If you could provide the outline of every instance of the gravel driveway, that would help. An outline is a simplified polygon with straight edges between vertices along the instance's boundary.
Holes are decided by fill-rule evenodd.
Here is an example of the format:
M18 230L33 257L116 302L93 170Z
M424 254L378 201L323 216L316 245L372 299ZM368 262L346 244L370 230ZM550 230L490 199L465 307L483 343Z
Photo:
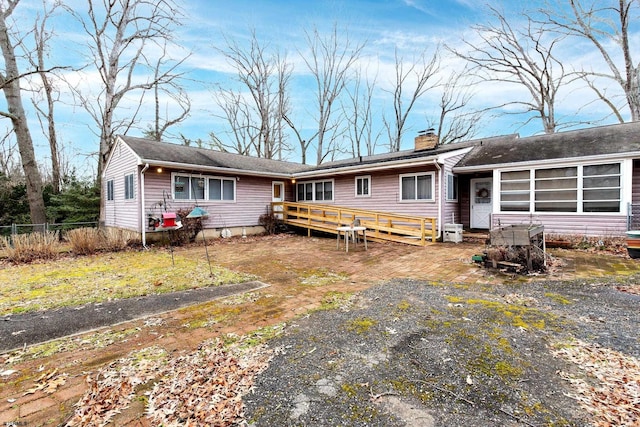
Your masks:
M395 280L372 288L350 299L339 301L340 309L316 312L287 326L284 334L269 343L277 352L268 369L256 378L255 390L245 398L248 423L260 426L481 426L580 426L598 424L600 408L591 414L580 405L581 394L576 385L581 381L592 388L600 386L598 379L587 374L582 366L552 353L580 342L610 350L619 357L635 360L640 357L638 333L640 296L621 291L611 284L554 282L487 286L431 283L411 280ZM640 418L620 418L615 425L639 425ZM627 372L635 382L634 391L640 391L640 378L637 372Z

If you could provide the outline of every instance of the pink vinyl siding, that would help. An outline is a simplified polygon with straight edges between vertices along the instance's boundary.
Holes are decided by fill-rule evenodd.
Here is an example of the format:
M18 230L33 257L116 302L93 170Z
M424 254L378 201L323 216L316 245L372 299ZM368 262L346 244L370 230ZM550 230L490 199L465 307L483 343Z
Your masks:
M206 210L210 215L204 220L204 228L238 227L258 225L258 220L261 215L267 212L267 208L271 201L272 187L272 179L246 176L241 176L239 180L237 176L226 176L218 174L205 175L205 176L234 178L236 187L235 201L222 201L198 200L197 205ZM191 209L196 205L196 200L175 200L171 198L171 171L165 171L159 173L149 170L145 175L145 213L159 216L164 210L174 212L180 209Z
M620 214L594 215L581 214L579 215L568 214L564 215L544 214L498 214L494 213L492 216L492 227L505 226L515 224L531 224L529 223L541 224L545 226L545 233L577 235L594 236L621 236L625 234L626 230L626 215Z
M443 174L442 197L444 201L443 212L443 223L462 223L461 206L461 181L458 177L458 199L455 201L450 201L446 200L447 190L448 192L447 184L448 186L447 175L452 173L452 169L465 154L461 154L447 158L444 162L443 169Z
M334 199L333 204L340 206L410 215L430 217L437 217L438 211L437 206L439 181L437 171L429 166L404 170L400 172L370 172L336 177L334 183ZM423 172L434 172L435 190L434 196L436 201L402 201L400 193L400 175L408 173L420 173ZM370 175L370 197L355 197L355 176Z
M139 231L140 218L139 214L140 208L140 201L139 203L140 192L138 176L138 167L135 156L127 146L117 141L105 170L102 182L102 193L105 199L105 225ZM125 175L133 174L134 193L133 198L125 199ZM113 179L114 200L106 200L107 188L107 182Z

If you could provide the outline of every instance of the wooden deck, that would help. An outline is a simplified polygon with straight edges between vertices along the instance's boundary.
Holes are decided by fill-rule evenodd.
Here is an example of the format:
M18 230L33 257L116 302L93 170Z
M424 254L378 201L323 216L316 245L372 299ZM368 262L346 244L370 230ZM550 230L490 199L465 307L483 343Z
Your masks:
M315 230L333 234L337 234L337 227L350 225L357 218L361 224L367 228L367 239L375 241L391 241L420 246L425 246L429 243L437 242L436 218L401 215L385 212L340 207L328 205L288 202L273 202L272 207L274 213L282 213L282 220L288 225L308 229L308 235L311 235L311 230Z

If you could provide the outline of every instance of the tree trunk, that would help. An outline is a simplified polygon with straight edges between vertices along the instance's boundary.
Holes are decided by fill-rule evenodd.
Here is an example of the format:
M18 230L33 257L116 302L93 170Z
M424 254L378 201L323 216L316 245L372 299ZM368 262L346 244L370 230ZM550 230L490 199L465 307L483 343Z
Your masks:
M42 224L46 223L45 207L42 192L42 181L35 157L32 139L27 124L27 120L21 97L19 74L14 50L9 37L4 14L0 14L0 43L5 63L6 73L3 77L2 87L7 103L9 114L18 145L23 169L25 175L27 196L30 210L31 222L35 224Z

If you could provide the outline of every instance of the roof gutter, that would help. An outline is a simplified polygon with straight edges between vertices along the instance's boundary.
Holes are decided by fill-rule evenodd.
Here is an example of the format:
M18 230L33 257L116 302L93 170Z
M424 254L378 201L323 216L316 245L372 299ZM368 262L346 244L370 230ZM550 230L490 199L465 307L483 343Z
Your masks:
M140 173L140 218L141 230L142 244L144 248L147 248L146 243L146 235L145 210L145 190L144 174L149 168L149 163L146 163Z
M617 160L627 158L636 158L640 156L640 152L629 152L625 153L616 153L594 156L577 157L548 160L542 160L519 162L489 164L473 166L468 166L454 167L452 172L459 173L467 173L491 171L497 169L524 168L536 166L542 164L545 166L563 164L574 163L578 162L581 163L606 160Z
M426 162L430 161L434 162L437 161L437 157L433 156L416 159L412 159L413 161L400 160L398 161L388 162L384 165L365 167L361 165L353 165L340 168L316 170L305 172L293 173L294 178L310 178L316 176L336 175L340 175L352 173L355 171L360 172L365 172L383 170L396 168L398 166L422 166Z
M181 169L205 171L209 172L228 173L234 173L240 175L248 175L262 177L287 179L293 177L293 173L273 173L232 168L205 166L190 164L162 161L157 161L149 159L140 159L139 164L147 163L147 165L151 164L155 166L159 166L174 169Z

